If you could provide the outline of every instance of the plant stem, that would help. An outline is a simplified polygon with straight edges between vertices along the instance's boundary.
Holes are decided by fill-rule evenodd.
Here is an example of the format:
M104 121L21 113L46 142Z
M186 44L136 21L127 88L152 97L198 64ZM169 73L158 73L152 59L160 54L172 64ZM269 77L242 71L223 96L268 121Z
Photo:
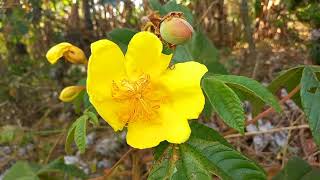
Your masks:
M247 125L256 123L258 120L268 115L273 112L274 112L274 108L272 107L271 107L257 115L256 117L251 120L247 120L245 124L247 127ZM299 92L300 88L301 88L299 84L298 86L297 86L286 96L279 101L280 104L282 104L291 98L298 92ZM233 130L235 129L231 129L226 132L222 134L225 136L229 135L237 131Z

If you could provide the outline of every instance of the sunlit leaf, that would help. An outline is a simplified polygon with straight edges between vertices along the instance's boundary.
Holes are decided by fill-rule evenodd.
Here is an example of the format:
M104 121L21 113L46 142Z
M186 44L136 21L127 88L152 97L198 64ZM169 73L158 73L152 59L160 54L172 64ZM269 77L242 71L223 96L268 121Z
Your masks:
M243 92L245 91L245 94L249 94L250 97L251 95L251 99L254 98L258 98L264 102L265 103L273 107L276 111L280 112L281 108L277 100L272 93L259 83L256 81L252 79L243 76L227 75L214 75L214 76L210 78L215 78L220 80L224 82L228 85L233 89L237 89L238 91Z
M228 86L222 81L207 76L203 80L202 87L209 101L213 108L217 113L224 121L226 124L242 133L244 132L244 120L245 122L244 110L241 102L239 98L235 92Z

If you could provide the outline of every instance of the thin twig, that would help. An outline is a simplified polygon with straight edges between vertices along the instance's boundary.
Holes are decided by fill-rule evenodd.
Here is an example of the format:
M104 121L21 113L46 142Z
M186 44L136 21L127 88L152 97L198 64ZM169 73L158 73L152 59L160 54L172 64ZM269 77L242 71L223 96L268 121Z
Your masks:
M209 12L210 10L213 6L214 5L220 3L218 1L215 1L211 2L211 3L208 7L207 9L201 17L198 22L197 25L200 25Z
M247 125L256 123L258 120L268 115L273 112L274 112L274 108L272 107L271 107L257 115L256 117L251 120L247 120L245 124L247 127ZM300 88L300 85L297 86L286 96L279 101L279 104L283 104L284 103L292 97L298 92L299 92ZM224 136L229 135L236 132L234 129L230 129L230 130L222 134L224 134Z
M126 153L121 156L121 157L112 167L107 173L106 172L104 177L107 177L111 175L112 173L124 159L135 149L131 148L126 152Z
M263 131L258 131L248 132L243 135L241 134L233 134L224 136L224 138L231 138L247 136L251 136L263 134L268 134L277 132L282 131L291 130L302 129L309 128L309 125L307 124L302 124L304 125L290 126L290 127L274 128L269 130Z
M44 164L47 164L48 163L53 152L56 147L64 135L65 133L65 131L62 131L59 136L56 140L53 146L50 150L46 159L44 162Z
M320 154L320 151L317 151L312 154L308 156L303 158L304 160L308 160L309 158L317 155Z

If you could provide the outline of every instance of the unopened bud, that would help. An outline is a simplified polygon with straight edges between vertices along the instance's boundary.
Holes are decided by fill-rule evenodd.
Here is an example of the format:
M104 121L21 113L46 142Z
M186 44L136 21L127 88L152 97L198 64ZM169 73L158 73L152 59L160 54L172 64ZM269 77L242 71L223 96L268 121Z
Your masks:
M59 99L64 102L70 102L76 98L80 93L81 91L85 89L85 86L69 86L67 87L66 87L60 92Z
M168 18L163 21L160 26L160 33L162 38L167 42L175 45L182 44L191 39L193 33L193 29L191 25L185 20L181 18L175 17L171 17L173 18Z
M64 42L56 45L49 49L49 50L46 55L46 56L48 60L51 64L55 64L61 57L63 57L68 61L75 64L85 64L87 63L87 59L83 51L79 48L69 43Z

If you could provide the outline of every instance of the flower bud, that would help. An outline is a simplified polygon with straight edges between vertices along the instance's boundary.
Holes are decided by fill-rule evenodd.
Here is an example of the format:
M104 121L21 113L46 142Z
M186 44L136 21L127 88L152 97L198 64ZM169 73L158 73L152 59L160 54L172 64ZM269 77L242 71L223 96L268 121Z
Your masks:
M56 45L49 49L49 50L46 55L46 56L48 60L51 64L55 64L61 57L63 57L68 61L75 64L85 64L87 63L87 59L83 51L79 48L69 43L64 42Z
M162 38L167 42L175 45L182 44L191 39L193 33L193 29L191 25L185 20L181 18L175 17L169 18L171 17L169 17L162 22L160 26L160 33Z
M81 91L85 89L85 86L69 86L67 87L66 87L60 92L59 99L64 102L70 102L76 98L80 93Z

